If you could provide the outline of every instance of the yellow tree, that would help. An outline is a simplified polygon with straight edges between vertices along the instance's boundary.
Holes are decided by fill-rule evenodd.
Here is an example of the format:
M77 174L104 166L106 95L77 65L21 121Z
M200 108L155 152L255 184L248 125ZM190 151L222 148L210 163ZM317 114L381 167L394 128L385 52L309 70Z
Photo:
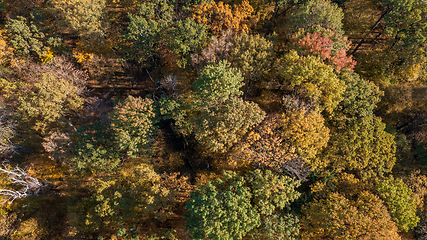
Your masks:
M214 34L218 36L222 30L230 29L236 32L241 32L239 31L248 32L249 30L249 20L251 15L254 10L247 0L245 0L239 5L234 6L234 10L227 4L225 4L221 1L217 3L214 0L209 3L203 2L199 5L195 5L191 17L197 21L198 23L202 23L208 26L208 27Z

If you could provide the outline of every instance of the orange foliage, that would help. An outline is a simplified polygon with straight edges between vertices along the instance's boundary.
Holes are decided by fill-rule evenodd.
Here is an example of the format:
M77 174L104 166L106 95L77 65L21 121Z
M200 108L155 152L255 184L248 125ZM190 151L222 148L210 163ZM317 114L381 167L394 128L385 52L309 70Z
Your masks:
M230 29L234 32L249 32L249 20L254 10L247 0L245 0L239 5L235 5L233 11L230 6L231 5L225 4L221 1L217 3L213 1L209 3L203 2L199 5L195 5L193 9L192 18L196 20L198 23L202 23L207 25L207 26L214 34L218 36L222 30Z

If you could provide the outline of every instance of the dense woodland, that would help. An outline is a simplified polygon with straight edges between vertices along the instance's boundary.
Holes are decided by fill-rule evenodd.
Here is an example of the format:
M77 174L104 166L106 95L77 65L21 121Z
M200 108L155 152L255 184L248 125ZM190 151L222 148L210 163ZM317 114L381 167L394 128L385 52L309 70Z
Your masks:
M202 0L0 0L0 239L364 239L427 239L427 44L427 0L227 0L222 1Z

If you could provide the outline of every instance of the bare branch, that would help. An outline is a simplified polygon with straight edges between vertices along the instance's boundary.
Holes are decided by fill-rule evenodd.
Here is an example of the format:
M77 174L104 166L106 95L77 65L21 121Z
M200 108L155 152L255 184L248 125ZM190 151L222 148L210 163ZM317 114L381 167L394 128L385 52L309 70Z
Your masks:
M4 177L8 182L7 186L2 186L1 185L0 194L2 196L6 199L2 202L3 204L8 202L11 203L17 199L21 199L25 198L29 196L36 196L40 195L39 192L43 193L43 189L45 185L41 183L38 179L29 175L26 170L22 169L17 166L14 168L12 168L4 162L0 168L0 174L5 175ZM9 189L5 188L8 187Z

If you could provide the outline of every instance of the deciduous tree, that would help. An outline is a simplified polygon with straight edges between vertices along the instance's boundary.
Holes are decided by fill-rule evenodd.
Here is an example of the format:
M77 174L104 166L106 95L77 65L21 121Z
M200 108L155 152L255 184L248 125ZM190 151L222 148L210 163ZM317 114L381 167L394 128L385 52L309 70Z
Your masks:
M115 107L113 114L111 127L115 134L117 149L124 152L129 156L134 157L141 153L147 152L150 144L150 139L155 133L155 115L153 107L153 101L149 99L143 99L139 97L135 98L130 96Z
M337 76L331 66L325 64L319 57L309 56L299 56L296 51L291 51L290 53L284 56L283 62L280 63L278 76L284 86L283 87L298 98L307 102L312 102L317 105L320 111L326 110L327 112L331 113L343 99L343 95L345 91L346 87L345 83L340 79Z
M301 6L292 12L286 27L292 32L296 32L299 29L309 30L314 27L318 25L326 29L330 29L341 34L343 33L342 26L343 28L342 20L344 15L341 9L334 3L328 0L310 0L305 3Z
M324 199L316 200L308 204L303 207L303 217L301 221L301 233L300 235L302 239L321 239L325 238L342 239L397 239L401 239L397 233L397 229L381 199L365 190L359 194L355 200L348 199L338 193L332 193Z
M414 228L420 220L416 215L416 206L415 201L413 197L413 193L404 182L400 179L395 179L392 175L377 184L376 188L380 196L384 201L387 205L392 219L396 224L400 231L404 231L406 232Z
M233 10L228 4L225 4L221 1L217 3L214 0L208 3L203 1L200 5L195 5L191 17L199 23L206 24L209 29L216 35L218 35L224 30L230 29L235 32L241 32L239 31L248 32L249 30L249 19L251 15L254 10L247 0L245 0L239 5L235 5Z

